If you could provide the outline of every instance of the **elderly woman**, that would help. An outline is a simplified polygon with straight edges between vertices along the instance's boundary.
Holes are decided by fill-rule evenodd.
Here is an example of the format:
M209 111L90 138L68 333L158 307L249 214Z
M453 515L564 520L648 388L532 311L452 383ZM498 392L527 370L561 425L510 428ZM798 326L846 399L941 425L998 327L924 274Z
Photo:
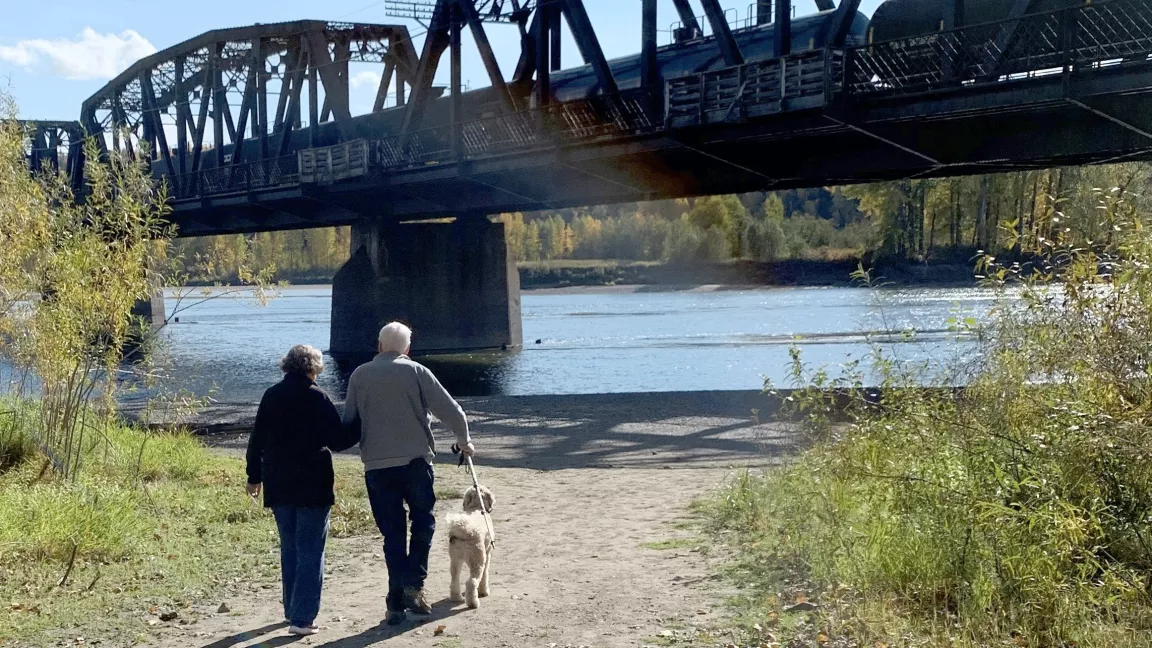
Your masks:
M285 378L266 391L261 401L247 451L248 494L256 498L263 487L264 505L273 511L280 537L284 612L292 635L312 635L319 631L315 621L320 605L325 547L329 523L329 512L334 503L334 473L330 450L344 450L357 442L342 425L340 415L327 395L313 382L323 369L322 354L309 345L298 345L291 348L280 364Z

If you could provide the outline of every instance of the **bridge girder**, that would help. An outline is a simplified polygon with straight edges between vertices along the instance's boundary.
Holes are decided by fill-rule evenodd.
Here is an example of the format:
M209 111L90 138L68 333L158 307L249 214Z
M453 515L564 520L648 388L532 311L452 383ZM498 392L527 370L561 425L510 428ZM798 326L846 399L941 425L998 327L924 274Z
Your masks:
M561 19L565 20L583 61L591 67L597 79L598 92L607 95L618 93L618 86L582 0L539 0L513 3L515 10L510 17L520 30L521 53L511 80L504 78L490 45L484 26L484 18L478 13L476 0L436 0L414 78L412 100L407 104L400 128L402 142L412 132L420 129L428 102L437 95L432 83L445 52L449 53L451 70L449 91L452 101L453 148L462 152L459 126L463 118L460 100L463 90L460 83L461 31L466 27L470 30L501 110L509 114L533 106L544 107L552 101L550 72L560 69ZM654 93L658 83L655 61L656 41L655 2L646 0L642 47L648 65L642 77Z
M96 135L101 147L134 156L145 144L153 160L163 163L166 175L179 176L202 170L207 153L215 152L215 167L286 155L293 132L309 126L314 139L322 122L344 123L351 118L349 63L358 62L383 65L373 110L382 110L390 88L396 86L396 103L403 103L406 86L411 86L419 63L406 26L342 23L308 20L211 31L137 61L83 103L80 123L87 134ZM80 176L73 174L73 185L79 185Z
M71 177L74 167L77 173L82 173L84 157L83 152L84 132L79 122L52 120L20 120L19 124L23 127L25 136L25 149L30 170L34 172L45 170L64 171ZM65 166L61 168L60 159L61 150L65 151Z
M853 21L861 4L861 0L841 0L836 8L835 18L829 23L825 41L827 47L835 49L843 47L848 35Z

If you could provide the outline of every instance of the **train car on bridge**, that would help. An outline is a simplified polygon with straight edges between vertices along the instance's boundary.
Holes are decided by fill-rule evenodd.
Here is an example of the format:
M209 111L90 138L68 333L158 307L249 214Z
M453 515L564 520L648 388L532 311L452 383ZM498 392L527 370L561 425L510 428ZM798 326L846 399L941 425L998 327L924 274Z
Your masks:
M657 63L662 78L669 79L727 67L713 36L660 47L657 52ZM825 48L829 25L835 15L835 9L793 19L791 25L792 52L798 52ZM565 101L587 98L597 91L596 77L590 65L556 72L551 77L555 101ZM732 34L746 62L755 62L774 58L775 37L772 23L735 30ZM641 65L640 53L608 61L620 91L640 88ZM870 19L864 13L857 12L850 29L845 45L851 47L865 44Z
M951 26L956 17L950 14L953 10L954 0L885 0L874 12L868 31L868 42L881 42L925 35L943 30ZM975 25L1009 19L1013 3L1006 0L964 0L962 21L965 25ZM1041 13L1085 4L1085 0L1033 0L1029 13Z

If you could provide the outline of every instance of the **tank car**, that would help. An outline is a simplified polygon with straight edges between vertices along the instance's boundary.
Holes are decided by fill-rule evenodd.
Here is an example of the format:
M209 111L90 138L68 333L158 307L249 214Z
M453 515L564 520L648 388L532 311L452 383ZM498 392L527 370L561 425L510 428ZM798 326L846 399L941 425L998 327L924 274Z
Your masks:
M714 38L709 37L660 47L657 52L657 63L664 80L722 68L726 66ZM834 10L827 10L818 13L793 19L791 23L792 52L798 52L824 48L829 23L833 20ZM595 93L597 84L595 74L589 65L553 73L551 78L555 99L561 101L583 98ZM774 58L774 25L767 24L733 31L733 35L746 62L752 62ZM638 88L640 83L640 54L617 58L609 62L618 87L622 90ZM850 47L864 44L869 23L867 16L858 11L853 20L845 45Z
M886 0L874 11L869 28L868 40L870 44L931 34L942 30L949 22L948 17L954 10L953 0ZM1007 0L963 0L963 24L976 25L1006 20L1014 2ZM1043 12L1083 4L1085 0L1034 0L1029 12Z
M1061 55L1053 49L1048 31L1053 25L1043 24L1044 38L1017 37L996 45L1003 32L1001 23L1009 18L1013 3L1008 0L964 0L960 34L953 35L940 34L953 22L947 18L955 11L953 0L886 0L875 10L868 29L869 56L884 58L888 54L893 55L874 66L881 78L873 79L881 87L897 87L908 84L917 85L927 80L937 84L946 73L955 82L993 79L1007 75L1029 74L1062 67ZM1081 5L1087 0L1033 0L1028 13L1044 13ZM1040 27L1026 20L1020 28L1024 35Z

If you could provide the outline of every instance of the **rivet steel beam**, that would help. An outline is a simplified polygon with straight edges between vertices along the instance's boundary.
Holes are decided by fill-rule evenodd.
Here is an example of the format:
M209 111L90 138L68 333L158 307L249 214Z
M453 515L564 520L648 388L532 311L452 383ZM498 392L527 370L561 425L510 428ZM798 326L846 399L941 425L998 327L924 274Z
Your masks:
M577 47L584 61L593 67L601 92L605 94L615 94L618 90L615 80L586 11L582 0L555 0L562 9ZM715 3L719 0L710 0Z
M849 32L857 14L861 0L841 0L829 25L825 37L826 48L836 49L843 48Z
M676 9L680 19L681 26L690 30L696 33L701 33L701 27L688 0L673 0Z
M778 58L785 56L791 53L792 45L791 22L791 0L775 0L776 6L774 32L774 56Z
M731 66L742 65L744 61L743 57L729 27L723 10L718 0L701 0L714 37L724 58L726 65Z
M657 58L657 0L642 0L641 59L641 86L651 92L659 85L659 72Z

